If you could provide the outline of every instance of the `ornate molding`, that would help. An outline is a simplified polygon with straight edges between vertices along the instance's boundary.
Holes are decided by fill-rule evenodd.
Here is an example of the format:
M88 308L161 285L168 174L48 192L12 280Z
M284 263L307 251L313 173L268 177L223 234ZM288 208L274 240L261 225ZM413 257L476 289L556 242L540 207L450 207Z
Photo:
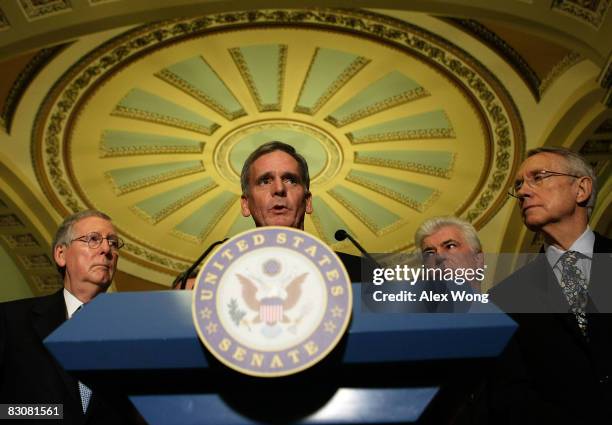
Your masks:
M464 31L474 36L494 50L514 68L523 80L538 103L541 98L541 81L536 73L517 51L505 42L502 38L482 24L474 20L469 19L449 18L443 18L443 20L452 24L460 28Z
M588 24L597 30L600 29L612 1L612 0L553 0L551 8L561 12L585 23Z
M540 96L542 96L557 78L558 78L570 68L582 60L584 59L579 53L575 52L570 52L550 70L548 74L543 78L541 84L539 88Z
M368 106L365 108L349 115L345 119L338 120L332 116L328 116L324 119L336 127L341 127L361 119L405 103L429 96L431 95L427 90L422 87L417 87L415 89L396 95L384 100Z
M448 168L437 167L420 163L410 162L398 160L387 159L368 157L361 157L358 151L354 153L354 163L359 164L363 164L379 166L398 169L430 175L443 178L450 178L452 174L456 157L456 153L452 155L451 163Z
M22 97L28 87L34 79L46 65L62 51L69 43L40 50L24 67L17 78L13 83L0 112L0 125L6 132L10 134L15 112Z
M423 204L417 201L403 193L392 190L386 187L355 175L353 173L349 173L346 178L346 180L362 186L388 197L393 200L401 203L419 212L423 212L440 196L440 192L436 190L433 191L431 196Z
M180 77L167 69L165 69L155 74L159 78L186 93L218 113L228 120L232 121L247 114L243 108L236 111L229 111L215 100ZM223 79L220 78L214 69L210 67L213 72L231 94L231 90L224 83ZM205 63L206 61L202 56L201 58Z
M486 222L505 201L505 191L522 146L524 138L520 117L509 95L491 73L467 53L432 33L410 24L369 12L341 10L259 10L254 11L213 14L191 19L167 21L137 28L109 41L74 65L50 91L39 111L33 136L33 158L41 186L54 207L62 214L88 207L87 201L71 181L65 144L70 119L76 116L79 107L87 98L109 75L134 60L160 47L218 30L276 26L337 30L376 40L408 53L435 67L463 90L487 123L486 137L491 137L490 156L493 160L482 179L482 188L475 191L457 213L464 215L479 226ZM145 260L176 271L184 264L154 253L159 248L131 245L125 251Z
M250 93L256 104L257 108L260 112L280 111L282 102L286 63L287 51L287 46L281 44L279 47L279 61L277 67L278 75L277 73L278 83L277 96L278 102L274 104L264 104L251 74L248 66L239 48L230 49L229 51L233 60L247 86Z
M69 0L17 0L27 20L31 21L52 16L58 14L72 11L72 7Z
M310 108L301 106L297 104L295 106L294 111L310 115L317 113L322 106L339 90L364 67L370 62L370 60L362 57L357 57L334 81L318 99L315 104ZM302 98L303 92L307 83L312 75L310 75L318 54L321 48L318 47L315 52L309 66L306 76L300 89L298 100Z

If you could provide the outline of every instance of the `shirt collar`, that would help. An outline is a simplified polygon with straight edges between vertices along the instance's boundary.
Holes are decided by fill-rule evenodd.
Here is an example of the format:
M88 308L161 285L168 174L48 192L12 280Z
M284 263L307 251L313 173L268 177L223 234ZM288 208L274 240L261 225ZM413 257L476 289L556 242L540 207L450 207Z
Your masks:
M66 306L68 315L68 318L71 318L75 311L83 305L83 303L76 297L65 288L64 288L63 292Z
M586 229L583 233L570 247L567 251L576 251L589 258L592 258L594 249L595 235L588 225ZM548 261L552 268L555 266L561 257L566 251L560 249L552 245L545 245L545 253Z

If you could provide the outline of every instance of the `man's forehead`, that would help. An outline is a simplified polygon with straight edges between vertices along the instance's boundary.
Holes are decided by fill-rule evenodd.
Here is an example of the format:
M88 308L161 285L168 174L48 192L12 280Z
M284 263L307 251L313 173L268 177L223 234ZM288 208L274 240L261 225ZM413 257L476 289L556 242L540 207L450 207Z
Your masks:
M523 175L543 170L545 169L549 171L557 171L566 165L565 160L562 156L548 152L541 152L525 159L525 160L520 167L515 177L521 179Z
M283 151L277 150L263 155L256 159L251 166L251 173L252 177L270 173L271 174L279 174L288 173L299 174L299 163L290 155Z
M443 243L450 241L454 241L462 243L465 243L465 238L462 231L458 227L454 225L446 225L437 229L430 235L423 240L424 245L435 245Z
M95 216L90 216L81 219L74 223L73 227L73 231L85 232L102 231L106 231L109 233L116 233L113 224L108 220L101 217Z

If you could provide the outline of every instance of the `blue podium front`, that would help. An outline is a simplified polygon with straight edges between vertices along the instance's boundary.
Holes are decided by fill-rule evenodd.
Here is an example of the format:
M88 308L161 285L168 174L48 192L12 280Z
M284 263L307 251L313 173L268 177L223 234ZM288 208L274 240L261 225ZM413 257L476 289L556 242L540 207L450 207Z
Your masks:
M455 387L454 394L464 393L462 385L484 371L487 360L495 359L502 351L515 330L516 324L492 305L477 313L399 314L370 313L362 311L359 296L354 297L353 317L347 335L326 359L311 369L286 378L260 378L246 377L223 366L200 343L193 325L191 309L192 291L159 291L109 294L100 295L77 316L66 322L45 340L45 345L66 370L75 372L85 382L103 381L126 393L149 424L235 424L271 422L314 424L381 423L412 423L422 421L426 410L441 408L445 386ZM353 284L354 293L360 294L359 284Z

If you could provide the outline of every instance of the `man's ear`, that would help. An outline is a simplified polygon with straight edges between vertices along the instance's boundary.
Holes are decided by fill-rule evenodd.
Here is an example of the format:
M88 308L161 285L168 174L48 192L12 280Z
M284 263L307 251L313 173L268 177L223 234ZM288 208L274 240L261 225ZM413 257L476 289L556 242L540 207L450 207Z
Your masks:
M311 214L313 211L312 200L312 196L310 192L309 191L306 195L305 200L306 204L305 213L307 214Z
M248 205L248 200L246 195L242 195L241 198L241 212L244 217L249 217L251 214L250 209Z
M53 253L56 264L60 267L65 267L66 263L65 252L67 248L66 246L60 244L56 246Z
M591 178L586 176L581 176L583 177L578 178L577 187L578 185L578 190L576 198L576 202L581 205L586 205L587 201L589 200L592 193L592 182Z

